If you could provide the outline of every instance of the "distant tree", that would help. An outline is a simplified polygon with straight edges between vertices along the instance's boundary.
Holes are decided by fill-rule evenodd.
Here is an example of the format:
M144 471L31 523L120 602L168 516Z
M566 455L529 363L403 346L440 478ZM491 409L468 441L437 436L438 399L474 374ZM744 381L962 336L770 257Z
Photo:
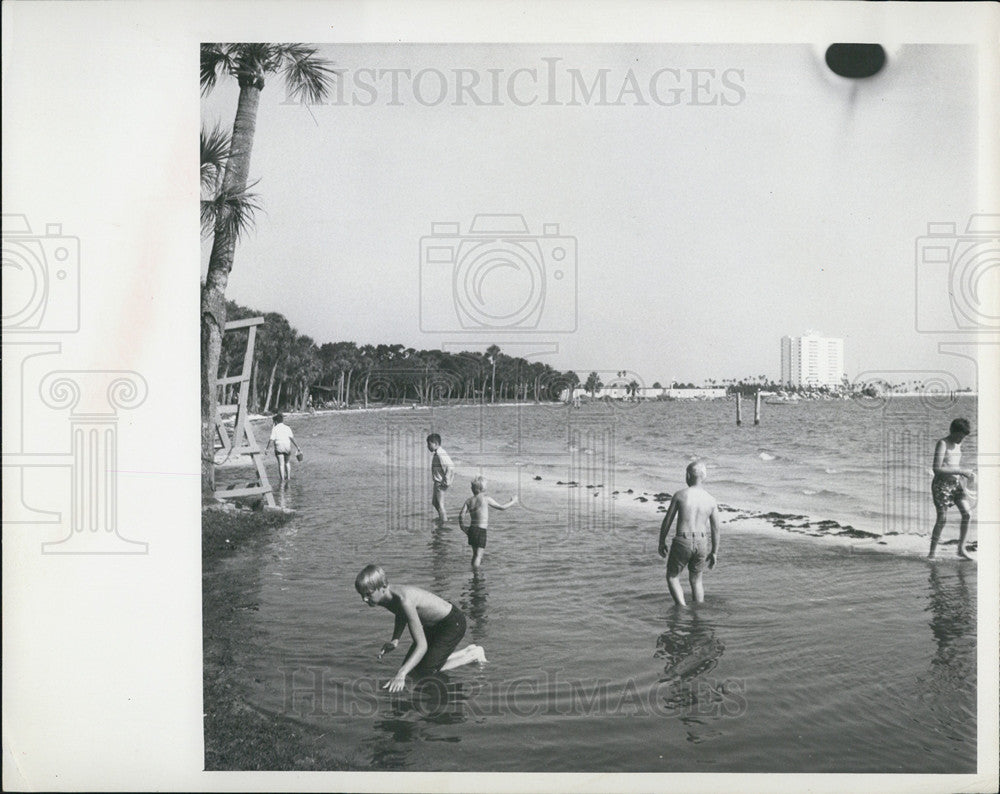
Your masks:
M490 363L491 367L491 396L490 401L495 403L495 385L497 361L501 351L498 345L493 344L486 349L486 357Z
M596 394L604 385L596 371L592 371L588 376L586 381L584 387L591 395L592 398L596 398Z

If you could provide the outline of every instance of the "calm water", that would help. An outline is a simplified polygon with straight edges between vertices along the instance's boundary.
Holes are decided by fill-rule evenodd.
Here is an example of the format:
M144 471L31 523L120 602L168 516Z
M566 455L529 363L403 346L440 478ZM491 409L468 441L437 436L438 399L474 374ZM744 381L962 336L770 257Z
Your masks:
M929 530L929 464L934 442L957 414L976 420L976 402L968 398L953 406L901 400L882 408L843 403L766 407L762 426L735 428L730 403L658 403L628 409L464 408L291 418L290 423L307 455L285 497L298 516L278 531L262 559L255 611L248 614L257 651L248 663L250 700L263 711L300 721L310 741L328 744L349 763L383 769L495 771L734 771L973 772L976 760L976 565L955 561L953 545L934 566L920 558ZM680 488L684 466L695 455L709 463L710 491L739 510L789 512L885 535L878 539L820 538L772 530L751 518L725 526L719 566L706 574L706 603L680 611L670 605L656 543L661 515L653 494ZM483 644L490 664L462 667L401 697L379 690L401 662L409 639L379 664L374 657L393 629L391 613L364 605L352 586L357 570L372 560L384 565L392 580L420 585L458 603L469 619L465 641ZM434 527L429 504L429 459L422 437L432 429L440 432L459 469L449 506L455 515L473 474L484 471L498 500L519 491L523 507L493 514L483 573L472 575L465 537L455 526ZM944 539L956 536L956 513Z

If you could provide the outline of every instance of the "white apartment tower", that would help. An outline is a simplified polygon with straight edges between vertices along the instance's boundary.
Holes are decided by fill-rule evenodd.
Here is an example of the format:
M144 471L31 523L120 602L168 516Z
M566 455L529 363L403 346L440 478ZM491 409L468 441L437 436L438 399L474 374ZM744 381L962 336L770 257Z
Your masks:
M843 359L843 340L838 338L826 338L808 330L805 335L797 337L784 336L781 340L781 384L792 386L833 386L840 385L844 374Z

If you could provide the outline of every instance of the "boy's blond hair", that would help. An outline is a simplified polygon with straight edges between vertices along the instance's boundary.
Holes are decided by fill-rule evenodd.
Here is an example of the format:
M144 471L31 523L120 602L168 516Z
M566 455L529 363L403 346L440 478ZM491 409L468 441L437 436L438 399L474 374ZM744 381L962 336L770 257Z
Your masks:
M367 595L381 588L388 586L388 580L385 572L379 565L369 564L357 575L355 582L355 586L360 595Z
M486 489L486 482L485 478L481 475L474 477L471 484L472 490L474 494L480 493Z
M701 460L690 462L686 469L686 481L689 486L706 478L707 474L707 470L705 465Z

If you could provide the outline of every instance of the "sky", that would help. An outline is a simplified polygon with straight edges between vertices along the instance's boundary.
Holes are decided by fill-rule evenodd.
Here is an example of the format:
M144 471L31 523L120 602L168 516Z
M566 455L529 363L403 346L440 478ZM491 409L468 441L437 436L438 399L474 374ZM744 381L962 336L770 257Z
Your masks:
M330 101L307 107L288 100L281 79L274 75L262 93L250 173L265 210L237 249L228 296L262 311L279 311L316 342L400 343L415 348L481 349L496 342L506 351L584 373L628 371L644 385L780 374L780 337L813 331L844 339L846 376L889 371L899 381L946 369L964 386L974 385L970 362L937 351L946 328L917 328L917 298L937 306L948 321L949 300L934 272L915 266L916 245L930 222L955 222L958 237L977 208L977 62L972 47L906 44L890 50L887 66L873 78L854 82L831 74L813 45L572 44L512 45L323 44L318 49L341 73ZM238 88L228 80L201 102L204 126L232 125ZM515 217L480 221L484 236L471 228L474 217L489 214ZM521 215L529 233L502 234Z

